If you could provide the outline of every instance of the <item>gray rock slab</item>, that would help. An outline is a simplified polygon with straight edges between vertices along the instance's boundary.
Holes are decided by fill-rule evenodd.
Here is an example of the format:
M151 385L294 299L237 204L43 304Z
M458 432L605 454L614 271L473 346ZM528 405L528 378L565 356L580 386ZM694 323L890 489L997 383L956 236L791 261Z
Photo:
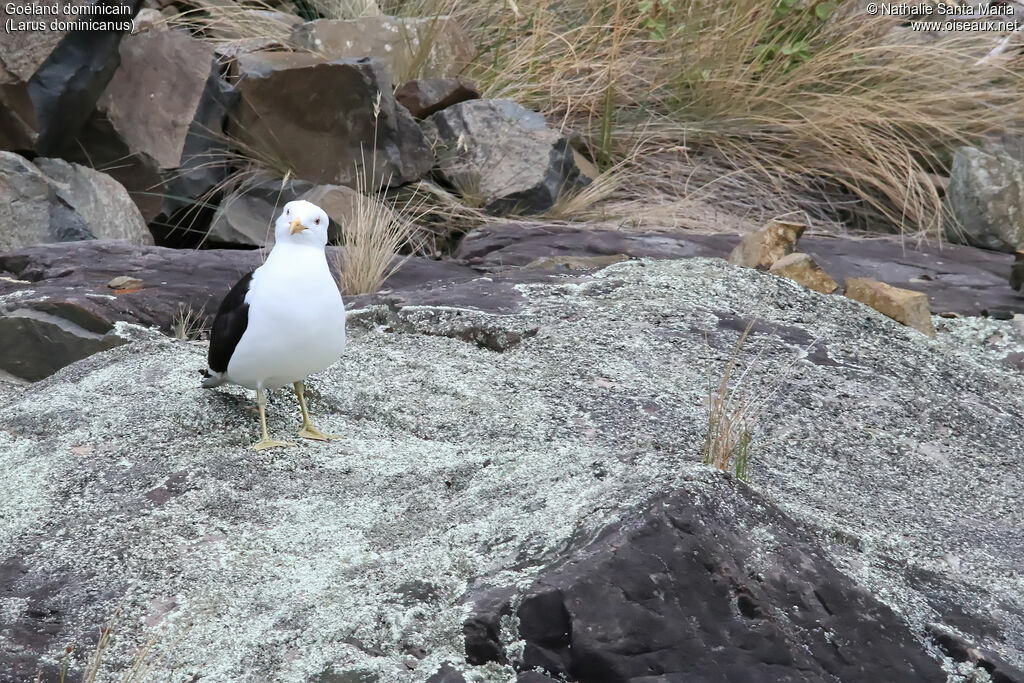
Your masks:
M809 292L786 279L701 258L671 261L630 261L544 283L520 284L518 312L497 316L457 306L412 306L385 312L396 324L382 324L368 311L352 311L350 345L343 360L311 381L310 404L320 427L347 437L332 443L303 442L290 450L250 451L258 431L251 393L234 387L200 390L196 370L205 364L204 344L145 339L91 356L13 394L0 394L0 499L0 619L0 669L22 677L53 671L68 642L90 651L98 629L121 606L118 635L103 662L103 676L127 669L138 647L155 636L159 655L154 676L240 681L313 679L327 672L354 680L421 682L449 663L469 680L504 683L517 675L504 665L465 666L462 598L474 579L526 588L564 549L609 527L656 497L679 488L727 506L721 474L698 464L710 377L717 379L748 320L758 320L741 358L746 396L768 399L757 421L749 474L756 490L810 537L833 566L896 613L929 657L960 681L977 668L931 640L939 625L1019 669L1024 661L1024 594L1020 582L1024 528L1024 378L967 349L924 337L851 300ZM275 393L268 408L271 433L289 437L300 425L293 398ZM536 331L499 353L458 334L474 328ZM769 519L741 529L754 548L770 549L776 528Z

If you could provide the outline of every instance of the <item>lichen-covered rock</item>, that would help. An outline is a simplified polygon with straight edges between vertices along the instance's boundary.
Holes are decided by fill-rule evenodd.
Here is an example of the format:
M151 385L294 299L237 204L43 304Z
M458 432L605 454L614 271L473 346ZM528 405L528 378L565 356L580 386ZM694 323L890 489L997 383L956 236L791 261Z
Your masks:
M440 176L470 201L481 204L487 212L499 214L520 214L539 213L551 208L560 196L580 189L590 183L576 164L572 148L564 135L549 127L541 114L529 110L510 100L471 100L453 105L430 116L426 121L432 133L436 132L435 151Z
M271 155L293 170L296 176L312 183L357 186L357 172L365 173L367 188L398 185L420 178L433 165L433 159L424 137L412 116L395 102L390 79L377 60L341 59L329 62L313 55L293 53L251 53L242 55L237 59L239 103L231 125L232 134L263 154Z
M133 244L151 244L153 240L137 208L123 187L110 176L86 167L56 159L37 158L35 164L14 153L0 151L0 252L28 246L57 242L99 239L123 240Z
M742 240L729 255L728 259L730 263L762 270L769 270L776 261L795 252L798 241L807 227L806 223L797 223L778 220L773 220L763 229L743 236Z
M463 635L466 596L489 584L527 588L566 553L677 490L705 502L707 512L736 520L735 532L753 560L788 557L793 536L848 579L824 580L823 587L855 585L891 610L900 633L957 680L986 668L1013 681L1024 663L1024 594L1019 589L1024 519L1024 461L1021 457L1024 378L965 348L926 337L843 297L824 296L777 277L706 258L678 261L630 261L548 282L500 285L495 277L450 286L446 305L379 305L350 311L350 346L341 362L313 379L307 396L320 427L347 438L274 451L249 450L258 430L251 392L234 387L203 391L198 385L206 351L204 344L145 339L97 354L28 387L0 392L0 616L0 669L17 680L55 678L66 645L91 652L100 626L121 606L116 636L103 660L101 678L128 669L141 646L156 637L153 677L216 680L370 680L421 683L449 663L469 681L504 683L517 677L510 664L469 665ZM743 384L746 397L771 397L758 423L748 471L766 514L742 515L735 482L697 462L705 429L708 376L717 377L751 319ZM830 592L814 597L798 572L791 587L809 608L804 638L828 643ZM283 438L300 426L294 398L278 391L269 405L269 430ZM745 645L760 648L762 641L726 640L720 655L726 667ZM521 638L512 619L498 626L505 646ZM519 338L496 352L473 336ZM858 645L838 640L822 646L821 662L838 656L832 651ZM778 676L799 679L802 670L780 661ZM654 596L629 594L616 599L637 602ZM788 577L765 577L775 587Z
M849 278L846 282L846 296L862 303L901 323L917 330L929 336L935 336L935 330L931 318L930 306L927 295L921 292L900 288L869 278Z
M952 239L988 249L1007 251L1024 248L1024 151L1021 140L990 140L978 147L960 147L954 153L947 193L947 201L957 224L946 231Z
M376 58L385 65L392 81L401 83L414 78L455 77L466 67L474 55L474 49L469 38L453 18L449 16L423 17L365 16L354 20L320 19L297 26L292 33L292 42L301 48L315 52L330 60L343 59Z
M793 280L813 290L827 294L833 293L838 289L838 285L835 281L809 254L801 253L791 253L775 261L769 269L770 273Z

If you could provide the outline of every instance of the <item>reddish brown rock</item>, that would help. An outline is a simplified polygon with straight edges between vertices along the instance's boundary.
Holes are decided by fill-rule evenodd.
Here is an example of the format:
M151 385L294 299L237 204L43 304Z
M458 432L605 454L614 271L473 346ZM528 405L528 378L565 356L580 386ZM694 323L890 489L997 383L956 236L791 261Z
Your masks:
M151 220L164 209L165 178L176 176L176 172L187 160L185 146L211 76L215 69L212 48L182 31L155 28L149 31L126 37L120 47L121 64L97 103L96 111L78 137L77 143L66 155L75 161L107 171L127 188L147 221ZM215 130L205 132L207 138L217 135Z
M480 93L470 81L460 78L430 78L408 81L395 91L395 96L399 103L406 107L415 118L422 119L436 112L463 101L480 98Z
M819 292L830 294L838 290L838 284L810 255L803 253L791 253L779 259L770 267L769 272L776 275L790 279L804 286Z
M297 177L316 183L355 186L358 167L374 172L368 186L397 185L418 179L432 167L433 159L422 132L407 111L398 106L393 96L391 83L377 60L342 59L327 63L314 55L291 53L252 53L239 56L236 63L240 101L231 125L232 134L250 146L288 166Z
M931 337L935 337L935 330L931 319L929 302L926 294L916 291L898 288L870 278L849 278L846 282L846 296L869 306L898 322L913 328Z
M745 235L738 246L728 256L729 263L765 270L769 269L778 260L794 252L799 239L808 226L802 223L773 220L764 229Z

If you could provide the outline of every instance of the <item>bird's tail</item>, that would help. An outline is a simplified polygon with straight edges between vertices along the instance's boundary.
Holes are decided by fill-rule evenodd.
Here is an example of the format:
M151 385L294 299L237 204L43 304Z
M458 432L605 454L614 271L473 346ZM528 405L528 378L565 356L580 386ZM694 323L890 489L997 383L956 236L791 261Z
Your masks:
M199 371L204 377L202 381L202 388L211 388L219 386L228 381L224 373L217 372L210 369L203 369Z

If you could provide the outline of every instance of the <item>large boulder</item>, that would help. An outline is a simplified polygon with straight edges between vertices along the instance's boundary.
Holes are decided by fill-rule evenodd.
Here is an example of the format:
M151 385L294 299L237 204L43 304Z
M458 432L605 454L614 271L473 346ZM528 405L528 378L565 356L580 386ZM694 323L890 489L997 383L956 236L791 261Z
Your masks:
M153 240L137 208L122 186L110 176L86 167L56 159L37 158L35 164L14 153L0 151L0 252L39 244L98 239L122 240L134 244L151 244Z
M954 153L947 193L947 200L956 223L946 231L953 240L989 249L1007 251L1024 248L1024 139L993 139L977 147L960 147Z
M619 668L636 660L694 662L686 680L719 680L739 662L756 663L773 680L813 681L872 680L1020 680L1024 657L1024 594L1019 589L1024 462L1019 458L1024 380L971 349L929 339L848 299L809 292L782 278L708 259L620 262L596 273L510 286L491 276L436 289L448 297L435 304L351 306L349 347L340 363L311 379L307 395L318 426L345 439L256 453L249 448L259 433L252 392L236 387L202 390L196 370L205 364L205 345L155 338L96 354L26 388L0 392L0 614L0 669L15 680L56 679L66 646L75 647L69 678L80 675L102 627L121 608L97 678L120 678L152 639L154 679L423 681L440 670L485 683L516 681L515 660L535 643L565 655L556 587L575 627L568 633ZM748 470L754 490L698 462L705 432L708 376L718 377L750 320L757 319L742 357L746 397L770 397L757 424ZM471 664L465 646L466 600L491 586L548 594L534 621L499 619L496 635L510 663ZM268 407L269 430L282 438L299 429L299 411L293 397L275 391ZM674 639L647 628L631 639L632 618L688 629ZM704 650L685 635L709 636Z
M352 20L319 19L296 26L291 39L298 47L318 53L330 60L369 57L382 60L392 80L399 83L416 78L451 77L458 76L474 56L475 51L469 38L451 16L421 17L367 16Z
M341 59L327 62L313 55L290 53L249 53L237 58L239 104L231 126L232 134L258 153L273 159L302 179L317 183L356 186L359 172L366 176L365 186L371 189L387 185L398 185L418 179L431 168L433 159L424 137L410 114L396 103L389 78L377 60Z
M62 156L109 172L128 189L148 222L164 211L165 195L171 195L165 183L184 174L189 180L172 185L173 190L184 190L196 197L218 181L217 160L206 153L224 144L216 139L223 126L223 99L212 48L182 30L158 29L128 36L120 44L120 65L100 97L95 111L79 134L76 141ZM207 169L200 186L195 187L195 174L201 169ZM173 212L179 205L173 204L166 212Z
M719 477L709 478L703 485L656 497L647 507L628 513L594 539L582 539L558 555L524 591L493 588L470 600L475 612L465 625L467 655L473 663L510 662L525 671L541 670L560 680L599 681L673 680L756 681L842 681L846 683L906 680L943 682L946 676L899 615L836 568L811 538L767 500L746 487ZM515 616L523 644L509 653L500 637L501 618Z
M530 111L510 100L470 100L453 105L429 116L427 130L436 135L437 166L440 176L470 200L481 205L487 211L500 214L539 213L550 209L560 197L586 186L590 181L581 174L568 140L564 135L549 127L541 114Z
M63 11L56 15L11 15L10 20L16 23L23 21L42 22L43 26L10 31L5 25L4 40L0 41L0 149L55 155L65 150L86 122L119 64L119 44L123 35L131 31L131 19L142 0L131 0L116 6L117 14L104 15L104 26L99 30L67 30L63 23L91 16L77 14L76 9L98 4L98 0L74 0L67 3L46 5ZM21 9L40 7L39 3L17 0L10 4Z

